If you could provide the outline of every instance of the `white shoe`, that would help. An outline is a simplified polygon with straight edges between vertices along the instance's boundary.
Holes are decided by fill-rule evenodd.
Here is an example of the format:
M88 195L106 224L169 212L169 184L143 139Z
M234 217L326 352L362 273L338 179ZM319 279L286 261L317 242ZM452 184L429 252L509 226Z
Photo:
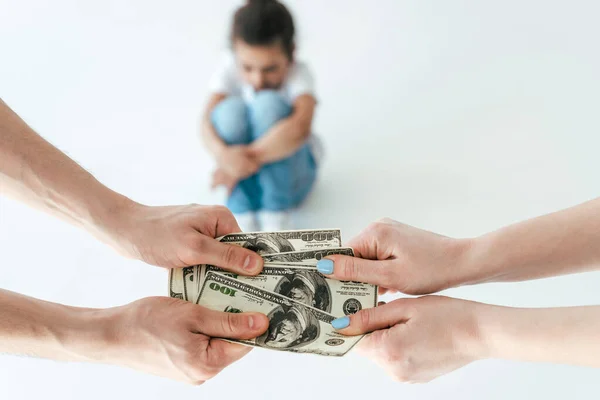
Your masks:
M262 231L269 232L287 230L293 229L292 219L290 211L261 211L259 214L260 223Z
M239 225L243 232L255 232L260 230L256 214L255 212L246 212L248 213L236 214L234 215Z

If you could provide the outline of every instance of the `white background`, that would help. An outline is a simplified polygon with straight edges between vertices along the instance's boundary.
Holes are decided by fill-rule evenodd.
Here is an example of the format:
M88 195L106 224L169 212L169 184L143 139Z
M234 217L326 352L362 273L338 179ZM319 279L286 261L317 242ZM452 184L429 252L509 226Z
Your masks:
M596 1L505 0L501 1L289 0L299 28L299 56L311 65L317 78L320 103L315 124L329 150L316 190L300 212L299 227L341 227L347 240L374 219L385 216L458 238L477 235L526 218L573 205L600 195L598 147L600 92L599 7ZM33 127L112 188L147 204L212 203L220 200L207 189L211 162L197 139L197 118L206 97L207 80L225 46L230 14L240 2L218 0L131 1L0 0L0 96ZM369 361L353 354L338 360L257 350L202 387L192 387L113 366L60 363L0 355L0 398L125 399L209 398L280 399L336 398L465 399L599 398L600 372L584 368L490 360L478 362L424 386L395 383ZM121 258L77 229L6 199L0 199L0 286L50 301L92 307L107 307L126 303L141 297L166 294L166 271ZM493 284L449 291L450 295L492 303L526 307L600 304L600 274L588 274L517 284Z

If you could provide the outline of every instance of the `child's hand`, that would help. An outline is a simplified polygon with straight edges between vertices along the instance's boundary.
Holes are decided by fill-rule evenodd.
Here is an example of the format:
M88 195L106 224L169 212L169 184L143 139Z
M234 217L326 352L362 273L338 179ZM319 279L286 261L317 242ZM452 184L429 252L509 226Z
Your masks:
M220 169L227 173L231 179L235 179L236 182L246 178L256 173L260 167L260 165L252 156L247 145L233 145L228 147L221 152L217 158L217 162Z
M232 194L231 193L236 185L237 185L238 181L229 175L228 175L223 169L219 168L213 172L211 187L211 189L215 189L219 186L223 186L227 188L228 194Z

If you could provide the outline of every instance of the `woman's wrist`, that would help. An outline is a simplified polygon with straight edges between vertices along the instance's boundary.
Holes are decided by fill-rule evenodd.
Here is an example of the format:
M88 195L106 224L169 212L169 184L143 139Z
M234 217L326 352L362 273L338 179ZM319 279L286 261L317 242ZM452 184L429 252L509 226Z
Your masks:
M457 259L458 268L456 268L455 275L449 279L450 283L450 287L454 287L477 284L495 281L511 267L507 262L504 256L511 250L506 248L506 252L499 252L494 248L494 244L488 235L484 235L478 237L466 239L458 239L459 255Z
M474 360L489 359L504 359L523 360L528 356L520 353L524 343L529 343L531 333L530 329L532 315L530 314L532 310L499 306L482 303L473 303L474 307L472 312L473 320L473 332L469 336L468 348L469 354Z
M443 248L443 259L440 260L441 266L438 270L437 277L438 284L434 291L439 291L470 284L477 283L478 277L482 271L478 271L478 260L475 259L475 255L479 253L481 244L477 238L463 238L459 239L451 238L447 238L446 244Z
M463 310L467 318L463 319L469 323L459 327L458 331L454 332L454 336L457 344L457 351L462 353L462 355L473 361L490 358L492 353L490 348L490 344L487 335L489 334L488 327L484 325L489 321L486 315L490 312L490 305L478 302L466 301ZM457 316L459 321L465 316Z

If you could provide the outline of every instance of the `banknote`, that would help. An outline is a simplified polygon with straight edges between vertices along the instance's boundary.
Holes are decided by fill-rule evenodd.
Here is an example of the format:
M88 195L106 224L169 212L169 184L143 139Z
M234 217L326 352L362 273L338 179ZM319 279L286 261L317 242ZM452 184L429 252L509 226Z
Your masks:
M280 253L263 255L263 258L266 265L304 265L315 266L318 261L327 256L339 254L349 256L354 256L354 252L352 248L348 247L339 247L341 248L336 248L314 249Z
M337 333L330 324L335 317L328 313L305 305L294 300L218 273L208 272L204 280L198 299L198 304L211 309L226 312L259 312L268 316L270 322L268 330L262 335L255 339L247 340L232 340L245 344L269 349L302 353L309 353L330 356L343 356L364 336L345 336Z
M267 254L288 252L341 246L341 233L339 229L329 229L327 230L303 230L271 232L238 233L226 235L218 239L220 242L241 246L254 251L262 255Z
M182 268L182 273L181 277L183 285L183 300L191 301L195 300L198 294L198 279L200 279L199 275L201 266L191 266Z
M203 268L201 275L206 275L211 272L220 273L234 278L240 281L292 299L338 317L353 314L364 308L369 308L377 306L377 286L358 282L342 281L327 278L318 272L315 267L289 266L269 266L264 267L262 272L256 276L246 276L234 274L212 266L207 266Z
M183 276L183 272L181 268L169 269L169 296L175 298L184 299L183 291L184 293Z
M262 255L276 253L329 248L339 248L341 245L341 231L338 229L319 229L317 230L302 230L271 232L260 232L240 233L230 234L217 238L221 242L244 247L254 251ZM186 276L188 279L184 287L183 298L190 301L194 301L197 297L202 285L202 281L201 266L193 266L193 272L189 272Z

